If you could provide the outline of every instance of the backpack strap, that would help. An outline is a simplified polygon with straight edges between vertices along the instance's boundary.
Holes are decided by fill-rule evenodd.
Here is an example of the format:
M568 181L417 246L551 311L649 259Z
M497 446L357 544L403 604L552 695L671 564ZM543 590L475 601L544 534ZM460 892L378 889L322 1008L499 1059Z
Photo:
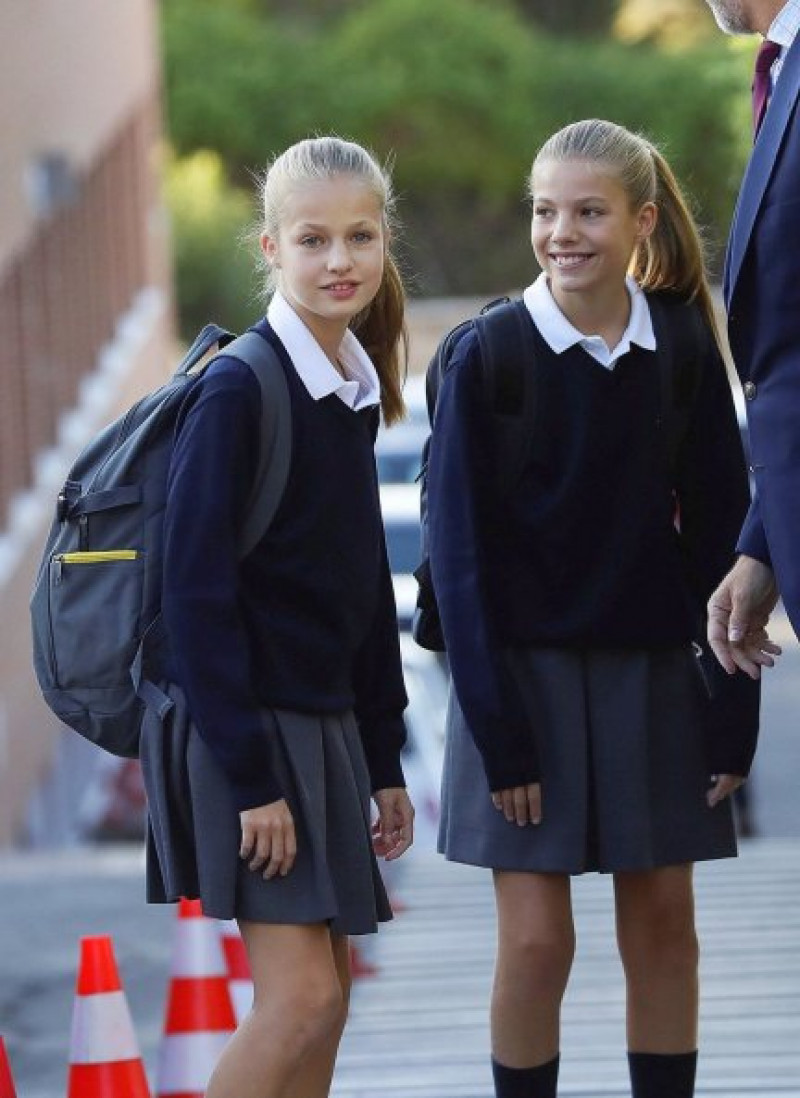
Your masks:
M224 347L223 355L235 358L249 366L257 378L261 389L262 419L259 461L248 504L248 513L240 536L240 559L246 557L264 536L281 502L288 478L291 458L291 432L292 424L290 398L285 373L277 353L269 342L256 332L247 331Z
M669 471L675 473L688 426L700 373L698 359L707 343L708 333L699 307L661 293L648 294L657 345L666 353L657 353L660 384L660 421L664 433Z
M175 371L173 378L177 380L189 374L211 350L220 350L230 344L234 339L233 333L215 324L211 323L207 325L199 332Z
M537 394L536 389L537 359L532 323L524 301L504 298L488 304L474 321L488 390L491 396L500 477L503 488L514 486L522 469L536 431Z

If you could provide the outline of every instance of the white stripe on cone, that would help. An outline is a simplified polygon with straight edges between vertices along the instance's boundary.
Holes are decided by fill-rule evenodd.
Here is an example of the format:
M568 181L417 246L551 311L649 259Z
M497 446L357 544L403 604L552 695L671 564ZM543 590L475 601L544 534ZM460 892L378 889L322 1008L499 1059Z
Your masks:
M227 975L227 967L217 925L216 923L204 917L182 918L178 923L172 966L172 978L197 978Z
M241 1023L251 1010L254 997L254 989L252 981L240 980L230 980L230 992L236 1018L237 1024Z
M216 1033L203 1032L194 1034L176 1034L167 1036L163 1039L159 1054L158 1079L158 1093L160 1097L172 1094L184 1094L190 1092L203 1092L222 1051L232 1034L228 1032Z
M139 1048L124 992L118 991L76 996L73 1011L70 1050L70 1064L87 1064L110 1063L141 1058Z
M240 1024L251 1010L254 997L254 986L251 979L238 978L231 976L229 982L230 992L237 1024ZM220 920L220 928L224 952L224 944L226 939L232 939L241 944L241 934L236 919Z

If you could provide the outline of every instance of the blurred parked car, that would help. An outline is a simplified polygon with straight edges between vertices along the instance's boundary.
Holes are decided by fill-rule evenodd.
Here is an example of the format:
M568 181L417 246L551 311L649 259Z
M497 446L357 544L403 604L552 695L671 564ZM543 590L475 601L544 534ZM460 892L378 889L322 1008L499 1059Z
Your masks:
M420 493L418 484L381 484L380 495L390 568L392 573L399 625L402 630L410 629L416 602L417 582L412 573L421 560Z
M444 749L445 719L448 691L448 677L440 662L434 654L419 648L408 634L401 634L401 650L405 683L409 698L409 704L405 714L407 741L403 754L403 766L410 795L416 811L415 824L416 837L415 844L419 849L434 849L439 816L440 786Z
M420 375L412 375L406 381L403 392L407 408L406 418L401 422L389 428L382 426L379 431L376 446L376 457L379 479L382 484L414 484L420 472L422 449L429 432L424 377Z

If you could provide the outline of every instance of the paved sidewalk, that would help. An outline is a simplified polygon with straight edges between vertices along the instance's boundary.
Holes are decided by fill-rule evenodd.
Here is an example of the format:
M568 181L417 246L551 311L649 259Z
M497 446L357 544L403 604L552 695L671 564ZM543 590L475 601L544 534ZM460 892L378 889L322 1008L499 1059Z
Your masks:
M415 855L398 887L407 910L379 935L373 959L379 967L378 976L358 982L334 1084L336 1098L490 1098L487 1008L494 948L494 911L488 872L446 864L434 855ZM702 865L697 870L698 920L702 951L701 1057L697 1095L737 1098L800 1098L800 840L755 840L743 845L740 859ZM629 1095L625 1054L623 981L614 946L610 879L594 875L574 881L578 952L564 1009L560 1094L577 1098L620 1098Z

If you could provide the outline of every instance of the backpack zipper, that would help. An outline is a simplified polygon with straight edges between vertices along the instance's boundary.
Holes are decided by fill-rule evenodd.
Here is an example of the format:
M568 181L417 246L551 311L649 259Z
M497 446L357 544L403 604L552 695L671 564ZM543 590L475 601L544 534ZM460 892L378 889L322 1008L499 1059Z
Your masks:
M93 551L82 551L61 553L53 557L54 571L54 583L59 583L62 578L63 564L76 565L87 565L136 560L139 556L139 551L131 549L121 549L119 550Z

